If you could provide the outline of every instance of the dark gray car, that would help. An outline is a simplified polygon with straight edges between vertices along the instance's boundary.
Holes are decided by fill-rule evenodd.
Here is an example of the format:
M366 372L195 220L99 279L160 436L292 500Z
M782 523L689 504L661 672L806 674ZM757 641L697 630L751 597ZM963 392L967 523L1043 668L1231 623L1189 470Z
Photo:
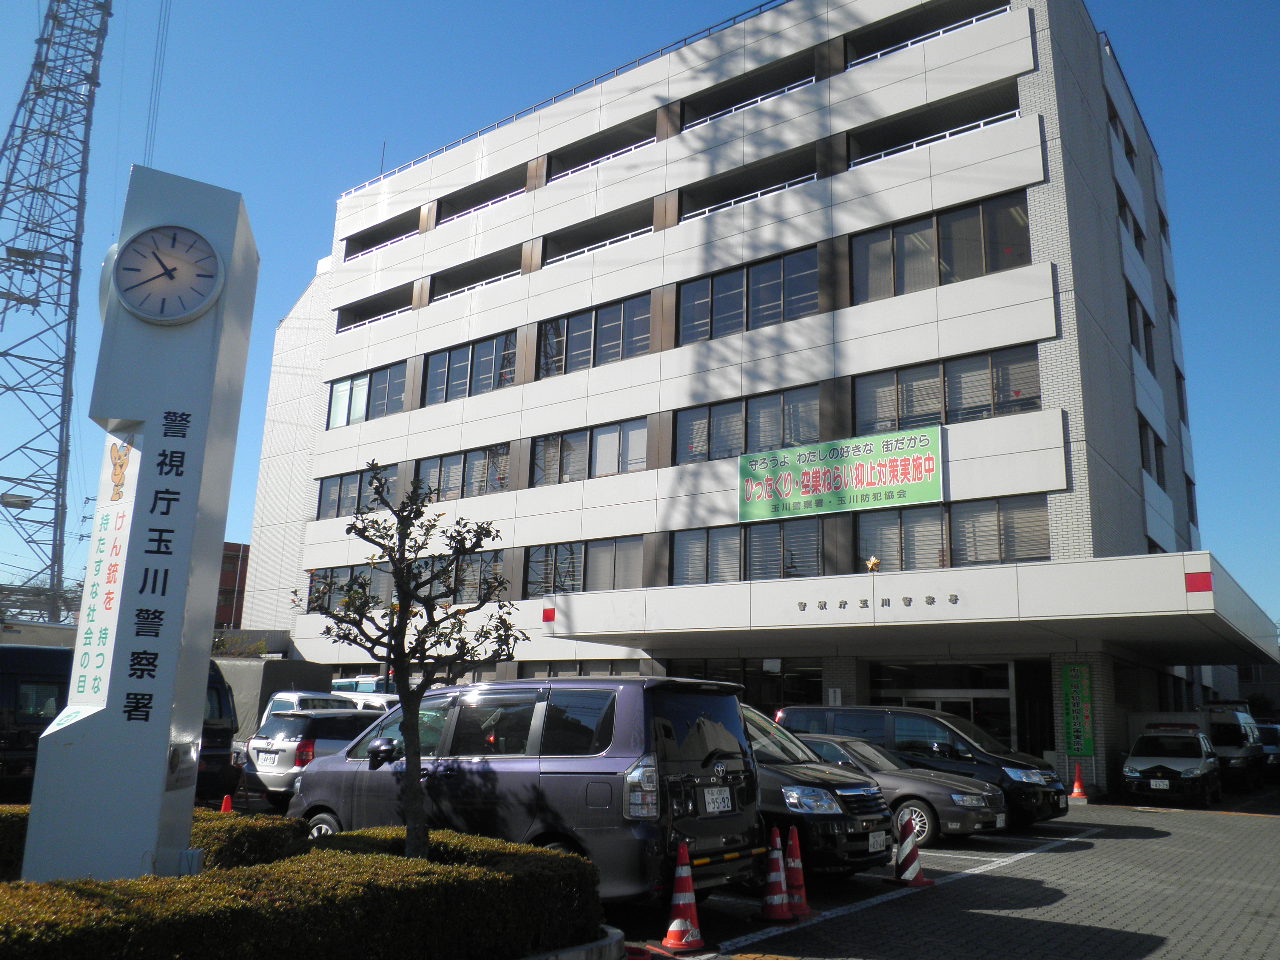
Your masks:
M908 817L916 818L917 845L926 846L942 834L964 835L1001 829L1007 825L1003 793L998 787L972 778L909 766L882 748L863 739L834 735L800 734L799 738L826 762L854 769L870 776L878 783L894 815L895 837Z

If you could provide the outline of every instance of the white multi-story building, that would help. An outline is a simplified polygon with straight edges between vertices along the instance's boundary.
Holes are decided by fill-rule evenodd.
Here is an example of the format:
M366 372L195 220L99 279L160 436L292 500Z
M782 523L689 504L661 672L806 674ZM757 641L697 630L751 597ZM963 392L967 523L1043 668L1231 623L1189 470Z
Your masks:
M1199 542L1175 280L1161 167L1111 47L1076 0L793 0L770 4L352 190L339 199L332 253L277 333L245 613L247 627L291 629L296 655L359 671L361 654L320 637L323 618L290 602L312 580L343 579L368 553L343 533L370 460L427 481L447 514L497 521L501 566L531 639L503 675L658 672L739 680L754 704L899 702L965 713L1025 750L1087 759L1089 778L1105 785L1131 710L1177 708L1236 689L1232 664L1274 660L1275 626Z

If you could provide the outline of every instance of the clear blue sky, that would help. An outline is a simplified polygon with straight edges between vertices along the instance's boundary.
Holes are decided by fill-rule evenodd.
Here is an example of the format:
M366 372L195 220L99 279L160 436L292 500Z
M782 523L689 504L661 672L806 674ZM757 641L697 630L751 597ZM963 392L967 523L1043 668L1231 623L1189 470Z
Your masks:
M295 2L177 0L172 7L153 167L243 192L263 260L226 539L249 541L274 330L329 250L338 193L392 167L747 8L744 0L559 0L457 4L416 0L314 0ZM1280 463L1276 424L1280 348L1274 294L1280 260L1280 209L1275 150L1280 76L1274 43L1280 32L1280 4L1269 0L1093 0L1088 4L1098 28L1109 34L1160 155L1166 174L1193 432L1202 541L1273 617L1280 617L1280 517L1273 485ZM142 161L159 0L115 0L93 133L77 373L77 442L73 451L70 532L76 532L82 499L93 492L102 436L85 414L98 341L97 290L100 261L115 237L131 164ZM45 0L5 0L0 5L0 119L8 123L29 69ZM72 539L66 565L69 576L81 576L85 551ZM15 546L0 539L0 564L14 561Z

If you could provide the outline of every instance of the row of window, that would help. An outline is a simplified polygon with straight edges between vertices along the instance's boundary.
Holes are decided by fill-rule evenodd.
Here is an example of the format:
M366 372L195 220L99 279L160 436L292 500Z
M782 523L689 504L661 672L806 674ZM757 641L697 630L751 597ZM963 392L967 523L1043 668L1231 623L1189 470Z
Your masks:
M389 569L384 566L364 564L315 569L310 573L308 589L307 612L337 611L344 600L346 588L364 578L370 595L377 598L385 605L394 602L394 585ZM447 584L442 580L438 591L456 603L477 603L483 585L490 584L504 577L503 550L494 550L469 555L460 559L453 576L455 583ZM441 558L427 557L420 562L429 571Z
M1036 345L1028 344L982 354L859 376L853 379L853 430L858 436L1008 415L1041 409L1041 392ZM674 415L673 464L683 465L820 442L820 388L817 384L679 410ZM539 487L648 469L648 419L639 419L537 437L532 440L529 486ZM433 500L452 500L511 489L510 444L502 443L479 449L418 460L415 475ZM319 519L353 514L364 502L366 481L357 473L322 479Z
M1031 261L1025 190L851 237L853 303L859 304L1025 265ZM808 247L756 263L680 283L677 302L677 344L684 345L778 324L819 312L819 260L817 247ZM542 379L650 353L652 334L652 295L648 293L540 323L538 333L536 378ZM516 331L428 354L422 404L429 405L481 394L515 383ZM330 428L384 416L403 410L404 362L331 383Z
M327 519L354 515L361 510L372 510L376 508L371 484L374 474L374 470L365 470L321 479L317 519ZM381 472L389 482L387 497L394 504L398 499L396 480L399 466L392 464L381 467Z
M851 245L853 304L859 304L957 282L1029 264L1032 260L1025 190L853 236Z
M1046 495L1037 494L855 513L855 570L862 572L873 557L879 561L878 571L886 572L1048 560L1050 556ZM673 531L670 538L669 584L684 585L824 576L822 525L818 517L805 517L781 521ZM576 592L641 588L645 586L643 535L533 546L527 549L523 579L525 598ZM312 572L308 611L328 610L341 600L341 587L360 575L371 577L370 590L386 602L391 600L391 578L384 568L364 566L319 569ZM458 569L457 602L474 602L483 581L503 575L503 550L482 552Z

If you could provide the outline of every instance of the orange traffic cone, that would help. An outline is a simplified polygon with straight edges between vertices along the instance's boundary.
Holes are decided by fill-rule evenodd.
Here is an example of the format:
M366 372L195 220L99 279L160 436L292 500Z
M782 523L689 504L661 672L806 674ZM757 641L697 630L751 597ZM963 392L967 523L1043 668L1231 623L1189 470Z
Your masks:
M220 813L228 813L232 812L232 797L225 794L221 804Z
M1075 779L1072 792L1069 797L1072 799L1088 799L1082 781L1081 766L1078 761L1075 766Z
M884 878L884 882L909 887L927 887L935 885L933 881L923 876L919 865L915 839L916 827L914 817L903 821L900 832L894 878Z
M790 910L793 918L802 919L810 916L812 912L807 902L797 827L792 826L789 832L785 863L786 867L785 878Z
M790 908L779 831L776 827L771 830L766 885L762 901L762 919L772 922L788 922L794 919Z
M667 950L690 951L706 949L699 926L687 844L682 842L679 846L673 886L671 913L668 931L660 945Z

